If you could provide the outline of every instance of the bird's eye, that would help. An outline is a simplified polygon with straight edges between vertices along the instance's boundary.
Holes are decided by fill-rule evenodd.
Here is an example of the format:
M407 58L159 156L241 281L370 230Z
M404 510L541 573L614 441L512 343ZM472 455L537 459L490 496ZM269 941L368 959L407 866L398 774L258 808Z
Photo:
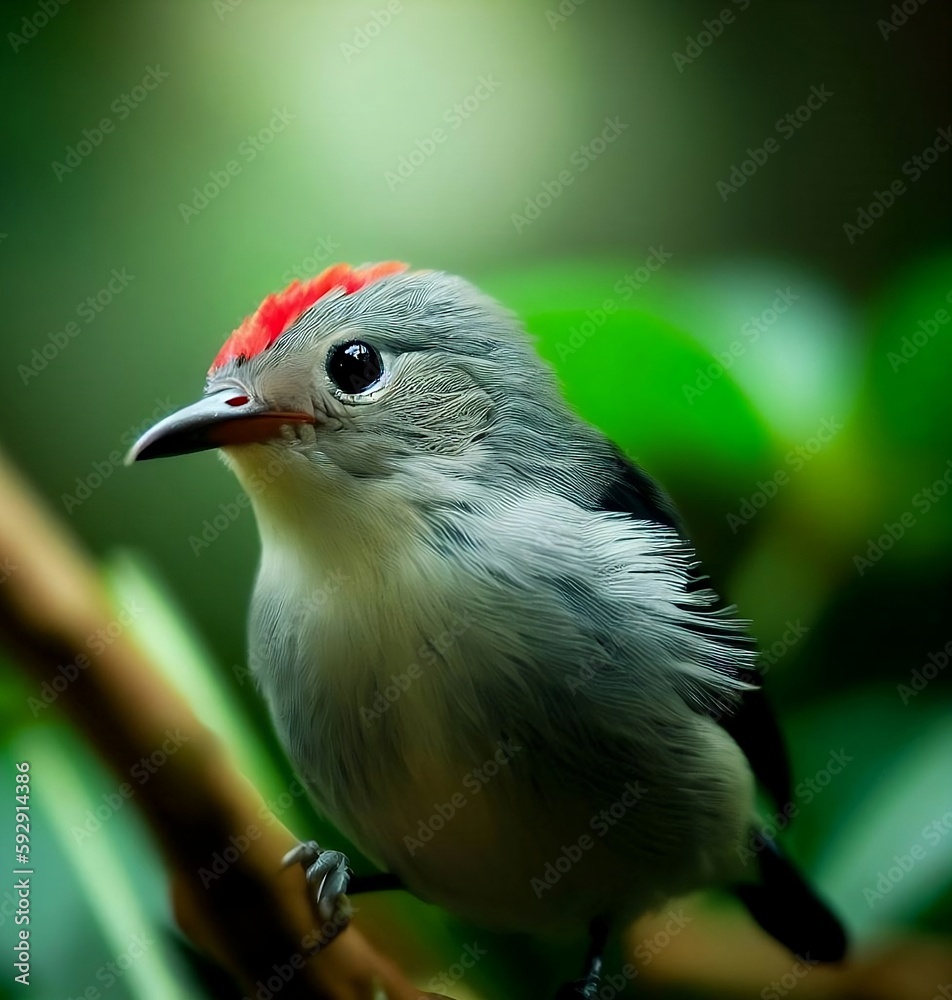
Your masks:
M327 371L330 378L341 391L351 394L358 394L364 392L377 383L383 374L383 362L377 350L365 342L353 341L338 346L331 351L327 361Z

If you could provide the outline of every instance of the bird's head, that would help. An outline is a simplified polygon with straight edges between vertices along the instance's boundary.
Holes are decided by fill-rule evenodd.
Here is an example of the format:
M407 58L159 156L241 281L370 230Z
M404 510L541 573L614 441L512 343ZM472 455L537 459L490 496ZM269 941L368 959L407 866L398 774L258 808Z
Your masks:
M396 262L355 268L337 264L307 283L296 282L266 300L227 340L210 368L203 399L165 418L141 437L129 453L129 462L219 448L244 483L264 468L280 468L282 480L307 483L310 496L324 493L352 503L369 490L451 500L455 491L464 496L466 484L484 480L504 489L512 478L561 475L559 450L585 455L585 445L574 440L583 430L565 408L552 375L513 316L462 279L434 271L411 271Z

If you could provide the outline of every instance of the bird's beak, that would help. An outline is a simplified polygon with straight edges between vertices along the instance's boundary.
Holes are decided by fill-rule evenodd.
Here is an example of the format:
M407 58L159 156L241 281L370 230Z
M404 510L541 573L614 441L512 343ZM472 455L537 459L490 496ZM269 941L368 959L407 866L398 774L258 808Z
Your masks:
M126 463L195 452L225 446L247 443L260 443L277 437L281 426L292 423L316 423L314 415L305 412L277 410L237 389L230 389L217 392L164 418L141 436L126 456Z

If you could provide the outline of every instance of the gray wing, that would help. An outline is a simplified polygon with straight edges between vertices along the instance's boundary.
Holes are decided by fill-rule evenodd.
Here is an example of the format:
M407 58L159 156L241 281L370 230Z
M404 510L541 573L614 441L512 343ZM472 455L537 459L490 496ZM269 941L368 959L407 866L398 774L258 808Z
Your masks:
M717 721L742 749L757 779L781 809L792 798L790 766L785 744L774 713L761 687L744 692L736 702L716 714ZM600 508L606 511L630 514L635 519L653 522L672 528L687 540L687 536L674 504L654 480L616 448L614 477L602 496ZM751 651L757 650L754 640L746 634L724 635L723 630L712 629L708 634L724 644ZM689 585L689 591L710 588L709 579L695 566ZM707 613L713 616L726 611L728 606L719 596L717 602L709 607ZM742 671L743 679L758 684L760 676L749 671ZM703 629L703 625L694 625L695 631Z

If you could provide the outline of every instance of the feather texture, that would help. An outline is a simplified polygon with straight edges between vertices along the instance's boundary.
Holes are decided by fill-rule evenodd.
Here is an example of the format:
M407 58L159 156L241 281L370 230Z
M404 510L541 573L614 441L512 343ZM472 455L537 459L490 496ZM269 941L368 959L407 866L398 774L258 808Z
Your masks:
M252 496L264 548L250 623L250 657L283 744L321 809L364 850L421 895L487 925L526 930L581 926L596 916L625 919L698 887L754 878L739 859L754 813L754 779L738 728L718 724L754 691L756 652L740 621L698 577L697 559L670 501L648 476L566 407L553 376L511 314L458 278L434 272L405 272L380 278L353 293L331 287L265 348L243 362L230 350L209 381L210 391L227 384L289 409L313 408L318 426L290 425L280 440L225 451ZM336 345L358 338L380 355L385 376L364 394L348 394L332 383L325 361ZM749 745L757 774L770 776Z

